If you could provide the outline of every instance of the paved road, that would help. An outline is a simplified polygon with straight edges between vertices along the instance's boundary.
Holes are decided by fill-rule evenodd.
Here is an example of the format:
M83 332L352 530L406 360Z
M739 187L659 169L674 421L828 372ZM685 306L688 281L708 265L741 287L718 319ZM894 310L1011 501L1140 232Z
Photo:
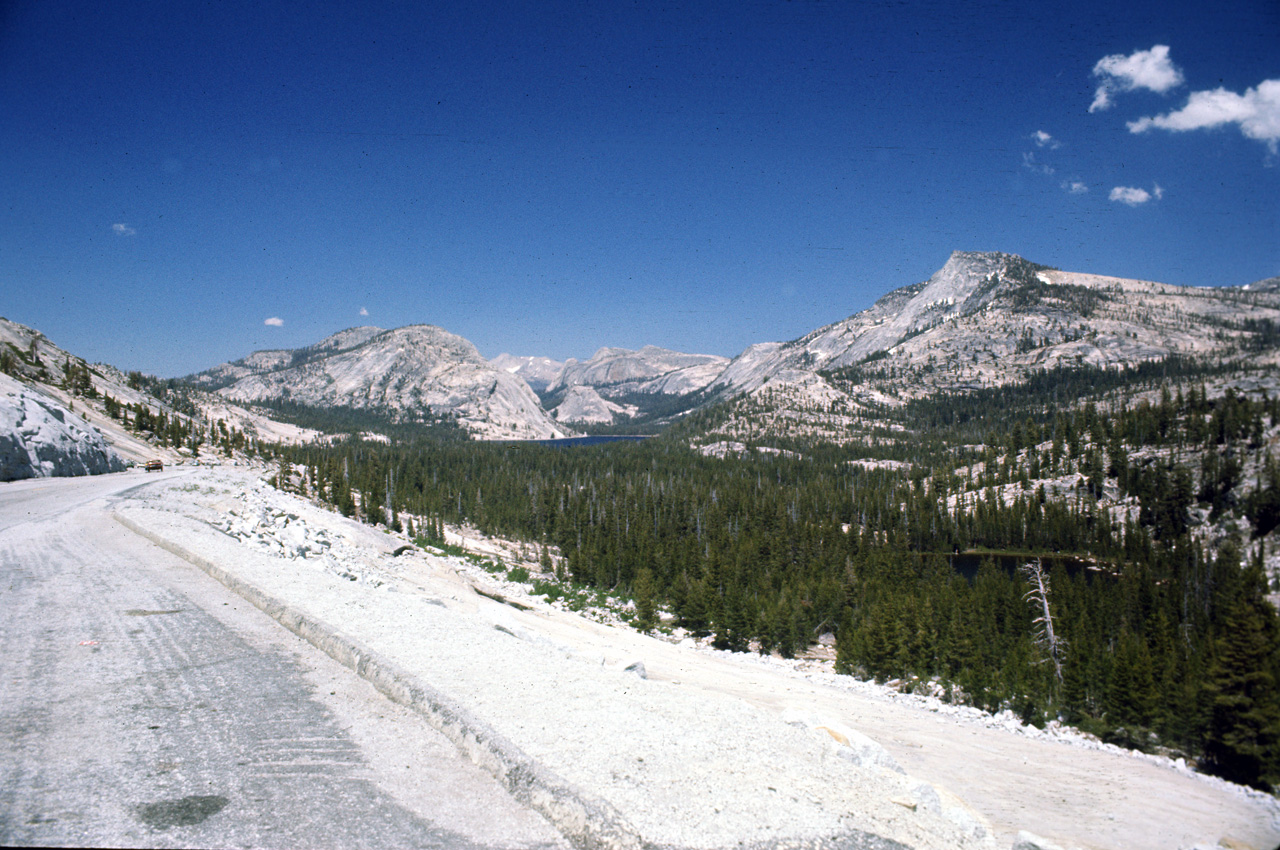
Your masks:
M416 715L382 698L371 687L191 566L146 542L110 519L105 508L112 495L155 478L129 473L92 478L25 481L0 486L0 845L263 847L566 847L545 820L519 805Z

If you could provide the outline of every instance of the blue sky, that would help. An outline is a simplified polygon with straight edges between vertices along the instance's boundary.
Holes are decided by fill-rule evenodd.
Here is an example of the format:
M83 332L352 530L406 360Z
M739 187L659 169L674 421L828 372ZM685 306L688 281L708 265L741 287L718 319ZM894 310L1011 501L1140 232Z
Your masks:
M888 290L925 279L955 250L1004 250L1061 268L1191 285L1238 285L1280 273L1280 2L998 2L454 3L80 2L9 0L0 6L0 315L36 328L85 358L165 376L182 375L262 348L301 347L349 325L434 323L474 341L484 356L509 353L586 358L600 345L662 347L732 356L753 342L789 339L864 308Z

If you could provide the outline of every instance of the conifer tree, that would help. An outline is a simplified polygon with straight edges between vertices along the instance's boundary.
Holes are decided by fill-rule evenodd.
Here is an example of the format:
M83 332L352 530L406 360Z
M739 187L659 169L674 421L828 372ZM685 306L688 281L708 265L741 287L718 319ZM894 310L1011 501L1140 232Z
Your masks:
M1204 748L1206 765L1209 770L1232 781L1265 789L1280 780L1280 696L1277 692L1277 662L1280 657L1280 631L1274 610L1264 597L1265 581L1260 563L1255 560L1246 571L1236 599L1229 609L1224 627L1214 643L1214 656L1205 686L1210 716Z
M658 620L657 616L656 587L652 571L645 566L638 573L632 590L635 598L636 614L634 622L635 627L642 632L648 632L656 627Z
M1150 727L1158 699L1152 668L1152 659L1144 641L1126 627L1117 638L1107 696L1108 709L1107 718L1113 726L1123 730L1122 740L1132 746L1141 746L1144 742L1137 730Z
M699 579L691 582L685 595L683 608L680 612L681 626L687 630L696 637L703 637L710 633L709 616L707 598L708 593L705 583Z

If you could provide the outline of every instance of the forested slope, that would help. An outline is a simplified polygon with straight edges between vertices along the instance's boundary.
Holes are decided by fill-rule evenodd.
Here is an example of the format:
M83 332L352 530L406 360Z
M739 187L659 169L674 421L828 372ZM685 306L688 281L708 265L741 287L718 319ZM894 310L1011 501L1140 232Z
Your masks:
M1060 716L1117 743L1187 755L1212 772L1263 788L1280 777L1279 629L1266 593L1270 535L1280 521L1280 466L1272 452L1280 432L1280 401L1222 385L1213 373L1174 363L1162 376L1138 369L1113 380L1083 369L1047 375L1009 396L936 398L906 406L859 446L794 445L795 454L708 458L692 450L681 427L646 442L565 451L534 445L418 441L387 446L358 442L293 450L288 458L305 472L300 486L371 522L410 522L428 539L447 521L529 541L545 550L544 563L564 580L634 595L639 627L678 627L729 649L794 654L826 631L836 634L840 670L879 678L931 682L958 700L992 709L1012 708L1032 723ZM1037 593L1021 565L1039 564L1047 586ZM1092 385L1082 404L1061 403L1076 384ZM977 571L956 567L977 560Z

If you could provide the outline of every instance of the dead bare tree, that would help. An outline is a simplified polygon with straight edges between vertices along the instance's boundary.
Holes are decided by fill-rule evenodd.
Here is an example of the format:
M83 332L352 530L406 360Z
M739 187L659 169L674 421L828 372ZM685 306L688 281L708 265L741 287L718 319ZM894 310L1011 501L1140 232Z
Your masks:
M1062 656L1066 647L1066 642L1055 634L1054 622L1049 603L1049 577L1040 559L1036 558L1033 562L1024 565L1019 569L1031 587L1024 595L1024 600L1033 604L1037 615L1032 622L1038 627L1034 638L1036 643L1044 648L1053 664L1057 681L1061 683L1063 678L1062 665Z

